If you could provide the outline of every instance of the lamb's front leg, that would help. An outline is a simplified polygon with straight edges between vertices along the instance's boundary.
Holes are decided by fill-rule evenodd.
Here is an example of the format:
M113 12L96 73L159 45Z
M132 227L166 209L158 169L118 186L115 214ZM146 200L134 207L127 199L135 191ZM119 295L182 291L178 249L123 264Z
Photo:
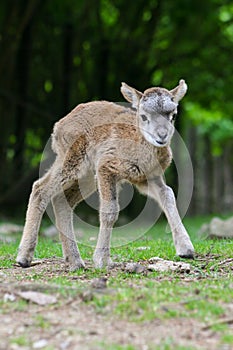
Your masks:
M117 196L117 192L115 178L109 172L107 168L103 167L99 169L98 176L98 186L100 202L100 210L99 214L100 222L100 228L96 247L93 258L94 262L96 268L101 268L105 266L110 266L112 263L110 256L110 245L112 229L114 224L118 217L119 212L119 208Z
M155 199L159 204L163 210L167 218L169 225L171 229L174 243L176 250L177 255L183 258L194 258L194 248L189 236L182 222L179 214L177 209L175 197L172 189L164 183L163 177L156 177L153 181L149 181L148 186L148 195Z

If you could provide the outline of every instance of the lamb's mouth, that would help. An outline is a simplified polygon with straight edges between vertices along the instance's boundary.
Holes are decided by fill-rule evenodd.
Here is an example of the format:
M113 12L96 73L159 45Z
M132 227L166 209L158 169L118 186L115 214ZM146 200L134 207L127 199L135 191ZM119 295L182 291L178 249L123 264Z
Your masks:
M145 130L143 131L144 135L144 136L147 141L155 146L160 147L165 147L167 144L167 139L164 141L156 139L151 133Z
M166 145L166 142L164 141L160 141L156 140L157 143L162 146L162 145Z

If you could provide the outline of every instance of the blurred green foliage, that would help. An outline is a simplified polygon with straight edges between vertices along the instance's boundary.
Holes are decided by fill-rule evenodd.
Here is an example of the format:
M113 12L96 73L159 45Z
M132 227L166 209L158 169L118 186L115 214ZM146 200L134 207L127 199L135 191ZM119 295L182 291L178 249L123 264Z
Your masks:
M12 188L12 184L23 178L39 163L43 148L51 133L54 122L71 110L78 103L96 99L123 100L119 90L121 81L125 81L140 90L156 85L173 88L181 78L186 80L189 87L188 94L182 103L181 116L176 127L182 131L194 126L197 130L197 134L209 138L212 156L221 156L226 145L232 146L233 116L232 81L233 71L231 59L233 55L233 3L228 0L139 0L135 2L126 2L122 0L67 0L32 1L28 0L3 0L0 4L0 117L3 134L0 140L0 159L1 167L0 186L1 192L7 194ZM30 190L31 183L35 178L31 177L28 186ZM26 198L29 191L24 190Z

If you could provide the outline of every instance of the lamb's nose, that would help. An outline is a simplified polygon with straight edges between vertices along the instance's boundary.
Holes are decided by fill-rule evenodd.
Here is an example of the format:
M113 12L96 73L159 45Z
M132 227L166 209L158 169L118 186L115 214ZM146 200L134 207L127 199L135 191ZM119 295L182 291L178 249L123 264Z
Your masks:
M158 131L158 135L162 141L163 140L167 137L167 132L164 128L164 130L160 130Z

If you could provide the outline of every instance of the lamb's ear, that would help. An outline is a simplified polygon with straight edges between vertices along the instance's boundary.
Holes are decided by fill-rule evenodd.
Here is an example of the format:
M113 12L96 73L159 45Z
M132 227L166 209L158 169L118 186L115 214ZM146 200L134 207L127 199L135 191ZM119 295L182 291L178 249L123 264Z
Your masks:
M131 103L133 108L137 109L138 107L139 102L143 94L139 91L127 85L126 83L122 82L121 91L121 92L126 100Z
M182 78L179 82L179 85L177 87L170 91L174 97L174 102L178 103L184 96L186 94L187 90L187 85L183 79Z

